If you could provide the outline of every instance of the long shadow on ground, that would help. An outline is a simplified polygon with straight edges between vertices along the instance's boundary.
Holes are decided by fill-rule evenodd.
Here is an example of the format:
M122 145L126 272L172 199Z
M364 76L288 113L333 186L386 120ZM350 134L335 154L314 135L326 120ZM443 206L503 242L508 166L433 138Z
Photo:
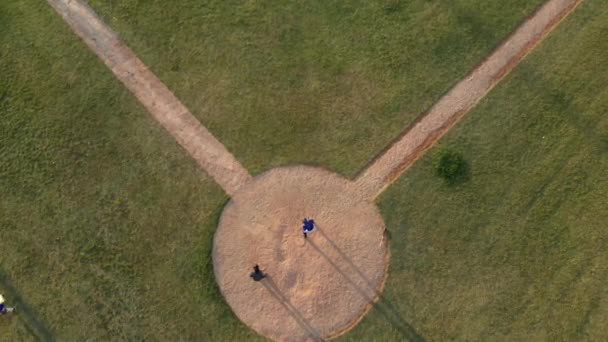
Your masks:
M266 276L261 282L264 287L269 291L290 314L297 322L307 333L312 340L316 341L320 341L322 340L319 334L302 315L291 303L280 291L270 276L266 274Z
M317 231L332 247L340 256L357 274L365 283L363 287L357 284L348 273L343 270L323 252L317 244L311 239L309 239L311 246L331 264L337 272L339 272L344 278L354 289L371 302L375 300L374 309L384 316L387 321L400 333L405 340L417 342L424 341L423 337L417 333L415 329L403 318L399 312L382 294L377 292L376 289L362 272L354 264L347 255L345 255L339 247L332 241L328 237L321 228L317 226ZM370 293L374 293L374 296L370 296Z
M37 313L30 307L20 294L18 290L12 285L12 282L4 269L0 267L0 286L4 292L6 299L10 301L11 305L16 306L16 315L23 320L27 329L40 341L56 341L55 337L43 321L39 317Z

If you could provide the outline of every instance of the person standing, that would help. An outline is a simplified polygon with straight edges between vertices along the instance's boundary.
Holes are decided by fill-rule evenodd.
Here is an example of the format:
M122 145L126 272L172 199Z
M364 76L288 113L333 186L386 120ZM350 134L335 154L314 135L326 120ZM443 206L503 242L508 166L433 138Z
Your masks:
M307 235L313 232L315 228L315 223L313 219L304 218L303 223L303 232L304 238L307 238Z
M260 281L266 277L266 275L262 272L257 264L253 267L254 271L254 272L251 273L250 276L255 282Z

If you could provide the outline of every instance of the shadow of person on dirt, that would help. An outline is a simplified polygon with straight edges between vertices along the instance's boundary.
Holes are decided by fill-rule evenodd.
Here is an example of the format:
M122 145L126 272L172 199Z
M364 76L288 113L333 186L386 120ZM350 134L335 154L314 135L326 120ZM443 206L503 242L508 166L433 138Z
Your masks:
M12 305L16 307L16 311L12 315L18 316L25 324L25 326L28 330L33 335L40 341L56 341L55 337L43 321L39 317L35 310L30 307L20 294L18 290L12 285L12 282L4 269L0 267L0 287L8 301L9 299Z
M288 298L283 295L272 279L270 275L266 274L266 277L260 281L262 284L277 300L290 314L302 328L302 329L306 331L310 338L314 341L323 341L319 333L302 315L297 309L289 300Z
M409 341L424 341L423 337L417 333L415 329L408 323L403 318L399 312L382 294L377 292L376 288L371 283L359 268L355 266L348 256L323 232L322 228L317 225L317 231L331 246L340 256L343 260L342 261L348 264L353 271L363 280L365 285L361 286L356 283L350 276L333 261L329 257L313 240L310 240L310 245L331 264L334 269L341 274L348 283L358 292L369 301L374 302L374 309L387 319L388 322L401 334L403 338Z

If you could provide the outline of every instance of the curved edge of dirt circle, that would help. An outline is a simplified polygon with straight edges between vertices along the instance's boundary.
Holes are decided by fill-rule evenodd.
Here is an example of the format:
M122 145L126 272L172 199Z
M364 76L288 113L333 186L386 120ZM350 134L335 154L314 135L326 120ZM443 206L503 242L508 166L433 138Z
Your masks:
M257 263L259 257L242 259L241 255L237 264L226 258L233 258L235 254L241 254L241 245L246 244L258 245L255 241L250 241L246 238L229 238L231 232L237 235L249 221L236 211L251 211L248 204L249 200L259 200L251 194L262 188L255 182L261 182L273 198L274 194L280 194L280 200L276 200L273 204L284 200L282 196L286 193L294 193L293 189L289 190L290 185L301 183L302 180L311 181L317 188L322 187L331 193L338 188L347 200L338 204L350 210L363 210L364 216L372 218L373 225L368 232L374 238L368 239L365 230L354 225L352 230L346 229L349 225L335 227L330 229L320 226L321 232L312 234L321 234L315 242L311 242L321 249L320 254L326 252L330 259L330 263L339 265L332 271L335 275L325 283L315 280L315 284L323 284L320 289L326 289L327 284L338 282L351 289L357 299L348 299L356 304L337 308L337 312L346 312L334 323L316 325L317 321L309 318L311 313L315 316L324 310L317 306L316 301L311 297L312 308L305 309L299 306L298 294L295 298L288 288L281 287L282 272L288 273L301 270L283 270L284 264L275 264L271 266L271 261L260 263L263 272L268 270L274 282L287 299L287 303L299 310L319 335L308 335L307 340L327 340L342 336L357 326L381 299L389 275L390 263L390 238L379 209L374 202L362 197L354 195L356 190L352 181L327 169L307 166L286 166L279 168L278 177L275 169L264 172L253 179L249 186L244 187L225 205L213 240L212 260L214 273L219 288L227 303L240 321L262 336L278 340L289 340L300 341L302 337L301 330L294 330L293 339L286 338L287 334L280 329L275 333L268 334L268 326L276 325L276 319L262 324L251 319L251 313L240 312L244 306L253 307L235 297L235 293L249 293L249 296L255 296L256 288L236 290L231 284L244 281L235 278L226 271L242 264L245 269L249 263ZM373 241L367 251L355 256L347 247L353 240L343 238L350 236L354 238ZM261 220L263 226L268 220L268 226L274 224L284 226L284 221L275 217L273 212L262 210L256 210L256 216L262 217L269 214ZM328 204L329 208L325 214L343 221L342 211L333 211L334 207L325 199L335 197L331 195L320 195L321 205ZM323 243L326 239L334 244L335 250L342 251L342 256L332 255L329 249L323 249ZM358 262L358 257L373 255L373 268L369 268ZM316 296L323 297L325 292L317 292L317 287L309 283L297 285L312 289ZM291 208L291 202L280 202L286 204L283 209L292 217L292 213L298 211ZM342 231L341 235L332 235L332 229ZM307 269L302 269L305 278L311 275ZM274 318L270 315L264 319L258 314L255 320ZM276 248L271 245L264 245L263 250ZM311 264L319 266L314 259L318 256L312 256ZM250 226L260 226L260 222L251 222ZM311 198L315 201L319 195L315 193ZM232 247L219 247L220 245L226 246L227 241ZM294 177L290 177L289 172L294 173ZM325 221L329 226L332 221ZM293 258L294 253L286 258ZM300 216L294 218L299 222ZM289 227L296 221L288 223ZM260 236L255 231L254 236ZM241 222L237 226L234 222ZM272 305L266 307L271 310ZM309 251L314 253L314 248ZM363 288L364 292L359 293ZM301 287L296 292L301 291Z

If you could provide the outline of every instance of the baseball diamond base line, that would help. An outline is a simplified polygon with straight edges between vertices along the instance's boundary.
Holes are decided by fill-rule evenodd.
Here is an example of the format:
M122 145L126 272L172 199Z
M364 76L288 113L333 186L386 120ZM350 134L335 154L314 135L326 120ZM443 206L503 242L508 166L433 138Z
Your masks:
M480 65L454 87L423 116L404 132L399 139L373 160L371 164L361 172L355 180L356 186L362 194L372 200L380 194L466 114L497 84L508 74L565 18L584 0L549 0ZM79 0L46 0L71 27L141 102L160 124L164 126L213 179L231 196L241 187L252 179L250 174L236 159L189 111L171 92L118 37L112 30L101 21L90 7Z
M473 107L541 41L564 18L583 0L550 0L522 25L492 54L464 80L459 83L353 181L321 169L302 166L273 169L253 179L235 158L188 110L87 5L79 0L46 0L139 100L159 123L167 129L198 163L232 197L224 210L214 238L213 256L214 272L222 293L239 319L264 336L279 340L304 341L335 337L356 325L379 297L384 285L389 255L383 219L373 201L380 193ZM319 222L319 232L303 241L299 231L293 229L302 217L311 215ZM249 280L242 266L258 262L268 274L268 281L262 288ZM252 298L263 298L262 305L273 309L260 311L260 301L251 302ZM409 328L409 335L416 337L415 331ZM298 262L306 256L308 263ZM277 320L283 320L285 324L277 325Z
M138 99L156 120L160 123L213 179L231 196L243 185L250 181L251 177L248 172L236 159L189 111L171 92L144 64L94 12L88 5L78 0L48 0L49 4L59 13L72 29L104 63L108 66L115 75Z
M494 87L508 74L565 18L580 4L583 0L551 0L547 2L528 19L480 65L455 86L430 109L428 113L415 122L406 132L386 150L372 161L370 165L360 173L355 182L363 196L373 199L379 195L437 141L444 135Z

